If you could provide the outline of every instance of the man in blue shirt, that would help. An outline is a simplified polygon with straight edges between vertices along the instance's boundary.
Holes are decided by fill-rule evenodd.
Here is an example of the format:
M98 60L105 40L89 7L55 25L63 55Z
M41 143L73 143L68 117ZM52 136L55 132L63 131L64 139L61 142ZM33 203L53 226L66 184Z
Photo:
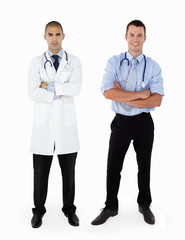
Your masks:
M111 133L109 147L107 170L107 195L105 205L105 207L101 213L92 223L92 225L100 225L107 221L108 218L118 214L118 198L117 198L120 182L122 168L125 155L132 140L136 154L138 166L138 184L139 192L137 200L139 207L139 211L143 214L145 222L149 224L155 224L155 218L150 209L150 205L152 201L150 189L150 171L151 157L154 134L154 124L150 112L161 105L163 93L163 80L161 74L161 70L159 66L155 61L148 57L145 57L143 53L143 45L146 39L146 29L144 24L138 20L134 20L127 25L126 33L125 37L128 44L128 51L119 55L111 57L108 61L103 78L101 90L106 99L112 100L112 109L116 114L116 115L111 124Z

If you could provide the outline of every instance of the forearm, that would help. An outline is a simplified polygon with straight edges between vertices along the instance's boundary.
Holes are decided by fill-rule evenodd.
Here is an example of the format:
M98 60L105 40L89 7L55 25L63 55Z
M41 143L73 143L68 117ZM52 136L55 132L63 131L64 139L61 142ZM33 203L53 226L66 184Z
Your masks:
M125 91L122 89L114 88L112 88L104 92L104 95L106 99L108 99L118 102L125 102L136 100L141 98L141 92Z
M35 81L35 79L31 79L30 77L28 85L28 92L30 97L33 101L40 102L46 102L51 103L53 100L53 95L55 95L51 92L48 92L46 88L44 83L43 83L39 86L40 83ZM42 88L41 86L42 84Z
M41 78L40 74L39 65L40 63L36 60L38 59L33 59L30 65L28 73L28 90L29 96L33 101L40 102L44 102L51 103L53 100L53 93L47 91L44 83L41 84ZM42 88L41 86L42 84Z
M74 65L73 70L73 71L68 73L65 78L64 77L60 83L60 81L56 81L55 83L56 95L69 96L78 96L80 92L82 83L82 69L80 61L77 57Z
M153 94L153 95L145 99L141 99L125 102L127 104L134 107L143 108L158 107L161 105L162 100L162 96L156 93Z
M80 92L81 88L81 82L71 82L63 83L57 82L55 83L56 95L72 96L78 96Z
M43 89L39 87L36 88L32 89L34 88L29 89L29 95L32 100L38 102L45 102L50 103L54 100L53 99L54 94L51 92L49 92L45 89Z

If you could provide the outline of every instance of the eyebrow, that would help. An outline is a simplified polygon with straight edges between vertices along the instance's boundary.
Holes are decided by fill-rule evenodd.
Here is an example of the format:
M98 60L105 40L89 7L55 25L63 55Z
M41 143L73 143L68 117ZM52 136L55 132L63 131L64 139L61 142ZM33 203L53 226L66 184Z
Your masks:
M139 34L136 35L138 36L143 36L144 34L143 33L139 33ZM129 33L129 35L134 35L134 33Z
M53 33L48 33L49 37L50 36L54 35ZM63 33L56 33L55 35L58 35L58 36L62 34Z

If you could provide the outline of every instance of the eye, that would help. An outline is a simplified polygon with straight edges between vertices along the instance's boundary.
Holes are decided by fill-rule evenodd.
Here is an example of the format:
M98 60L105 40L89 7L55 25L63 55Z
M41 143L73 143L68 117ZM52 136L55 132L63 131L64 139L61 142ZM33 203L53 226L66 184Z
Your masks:
M143 37L143 34L139 34L138 37Z

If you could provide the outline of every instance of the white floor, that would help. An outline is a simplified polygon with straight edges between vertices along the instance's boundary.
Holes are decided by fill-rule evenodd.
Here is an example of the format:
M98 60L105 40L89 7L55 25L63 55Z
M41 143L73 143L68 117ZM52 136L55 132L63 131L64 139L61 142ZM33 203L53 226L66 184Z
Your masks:
M73 227L68 224L67 219L60 210L60 206L58 206L53 203L49 203L47 207L47 212L43 219L43 225L38 229L32 229L30 222L32 216L31 211L26 210L17 215L8 216L4 215L8 218L4 218L4 226L1 230L1 234L6 237L3 239L9 239L14 236L26 239L35 239L33 240L42 239L69 239L71 240L76 238L81 239L114 239L124 239L124 237L131 238L135 237L144 239L150 237L150 239L171 239L170 236L174 236L176 234L176 230L171 232L166 223L165 217L158 205L154 203L151 208L156 218L156 225L149 225L144 222L142 214L139 213L137 205L133 200L131 196L127 195L122 202L119 213L118 215L109 219L105 224L98 226L92 226L91 222L101 211L95 206L91 206L87 211L87 208L82 206L78 209L77 213L80 219L80 227ZM169 238L164 238L165 236Z

